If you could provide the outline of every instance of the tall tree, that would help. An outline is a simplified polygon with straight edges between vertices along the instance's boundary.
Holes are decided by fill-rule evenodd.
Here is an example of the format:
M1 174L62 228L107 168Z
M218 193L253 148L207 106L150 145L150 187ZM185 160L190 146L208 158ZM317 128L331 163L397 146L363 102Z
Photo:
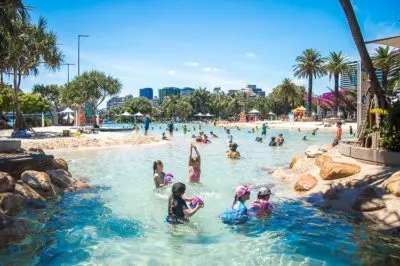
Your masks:
M324 60L326 61L325 68L326 70L329 74L329 79L334 78L334 87L335 101L334 114L337 118L337 114L339 106L339 77L342 75L350 75L352 70L351 66L349 65L349 61L346 56L342 54L342 51L341 51L337 53L335 52L331 52L329 56Z
M61 92L63 88L62 86L52 84L52 85L35 84L32 91L33 93L38 94L45 99L51 104L55 111L59 112L59 108L61 99Z
M84 72L84 73L77 77L69 83L64 91L63 99L68 99L70 104L73 105L83 106L86 103L90 103L92 106L92 111L94 116L98 107L107 97L116 95L121 91L122 85L118 79L105 75L103 72L95 71ZM95 127L97 122L94 118L92 122Z
M396 56L394 49L390 49L389 46L384 47L380 46L379 47L375 49L374 53L372 56L373 65L381 70L382 74L382 87L386 94L390 93L388 85L388 77L389 71L390 71L396 67L395 54Z
M286 113L287 113L292 109L295 107L294 105L295 100L297 97L297 93L296 86L292 81L291 79L287 78L285 78L279 86L279 91L282 98L285 103L286 107Z
M308 101L307 110L308 116L311 116L312 110L312 95L313 79L318 78L322 76L326 73L324 67L324 61L320 54L317 50L313 49L307 49L302 52L302 54L296 58L297 64L293 66L295 76L301 78L308 78Z
M128 100L125 104L125 106L129 107L132 110L133 114L140 112L144 114L150 114L152 111L152 106L150 100L144 97L138 97L140 98L136 98Z

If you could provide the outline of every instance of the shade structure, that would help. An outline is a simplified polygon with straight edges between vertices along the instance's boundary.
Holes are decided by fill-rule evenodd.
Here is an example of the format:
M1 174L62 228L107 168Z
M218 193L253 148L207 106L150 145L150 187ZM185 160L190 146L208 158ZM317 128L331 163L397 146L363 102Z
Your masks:
M72 114L76 111L74 111L68 107L67 108L60 112L61 113L65 114L68 113L72 113Z
M140 117L145 116L141 113L139 112L133 115L136 117Z
M214 116L209 113L208 113L204 116L209 117L211 117Z
M69 120L67 119L72 120L74 119L74 116L72 115L67 115L62 118L65 120Z
M369 41L365 42L366 44L370 44L372 43L386 45L394 47L400 48L400 34L399 36L395 36L386 38Z
M297 111L297 113L300 112L305 112L306 110L306 108L302 106L298 107L292 111L296 113Z
M132 114L131 114L126 111L122 114L120 115L123 116L132 116Z
M199 113L194 116L200 116L198 117L203 116L204 116L200 111Z
M270 111L268 114L268 115L272 116L276 116L276 114Z
M252 110L248 113L251 114L258 114L261 112L255 109Z

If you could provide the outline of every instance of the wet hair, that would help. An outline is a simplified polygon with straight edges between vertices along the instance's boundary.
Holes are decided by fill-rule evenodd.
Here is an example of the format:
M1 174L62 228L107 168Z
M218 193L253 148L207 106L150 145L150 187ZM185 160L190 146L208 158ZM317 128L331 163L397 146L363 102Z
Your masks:
M238 146L238 144L237 143L233 143L229 145L229 146L232 151L236 151L236 150Z
M258 192L257 197L259 199L266 199L267 196L270 196L268 195L263 195L259 194L262 192Z
M273 136L271 137L271 141L275 141L276 138Z
M180 198L184 192L185 194L186 188L185 184L184 184L180 182L176 182L178 183L174 183L172 187L172 193L174 198Z
M162 161L158 160L156 160L155 162L154 160L153 167L153 174L156 173L157 169L157 167L160 163L162 165L163 164Z
M279 135L280 137L284 135L282 134L281 132Z

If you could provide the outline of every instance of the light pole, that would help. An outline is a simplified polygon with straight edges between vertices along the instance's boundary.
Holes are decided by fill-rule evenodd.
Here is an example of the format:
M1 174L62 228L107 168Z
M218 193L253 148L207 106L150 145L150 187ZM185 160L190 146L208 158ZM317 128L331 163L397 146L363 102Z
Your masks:
M83 37L89 37L89 35L78 35L78 77L80 74L80 38Z
M66 64L62 64L67 66L67 82L68 80L67 84L69 84L69 66L74 65L76 64L69 63L64 63Z

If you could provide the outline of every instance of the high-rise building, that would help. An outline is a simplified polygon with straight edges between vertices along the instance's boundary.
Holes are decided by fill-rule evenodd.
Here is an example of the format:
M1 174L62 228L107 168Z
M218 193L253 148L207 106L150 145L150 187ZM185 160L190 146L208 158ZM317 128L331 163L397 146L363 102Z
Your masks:
M133 99L133 96L131 95L127 95L123 97L121 97L117 96L113 97L109 100L108 99L106 106L107 104L107 109L109 109L115 107L121 107L125 105L125 102L129 100L129 99Z
M143 88L139 90L140 92L140 97L144 97L150 100L154 99L153 98L153 89L151 88Z
M346 89L350 88L355 89L357 88L358 80L359 77L358 72L359 67L363 67L362 66L361 62L355 61L350 63L351 70L350 73L345 74L341 75L340 80L340 88L342 89ZM381 69L376 69L376 74L379 82L381 83L382 81L382 73Z
M163 101L165 97L176 95L179 95L180 93L180 89L176 87L164 87L166 88L159 89L159 99L161 103Z
M193 88L187 87L183 87L185 88L180 89L180 95L183 96L187 96L191 94L195 89Z

